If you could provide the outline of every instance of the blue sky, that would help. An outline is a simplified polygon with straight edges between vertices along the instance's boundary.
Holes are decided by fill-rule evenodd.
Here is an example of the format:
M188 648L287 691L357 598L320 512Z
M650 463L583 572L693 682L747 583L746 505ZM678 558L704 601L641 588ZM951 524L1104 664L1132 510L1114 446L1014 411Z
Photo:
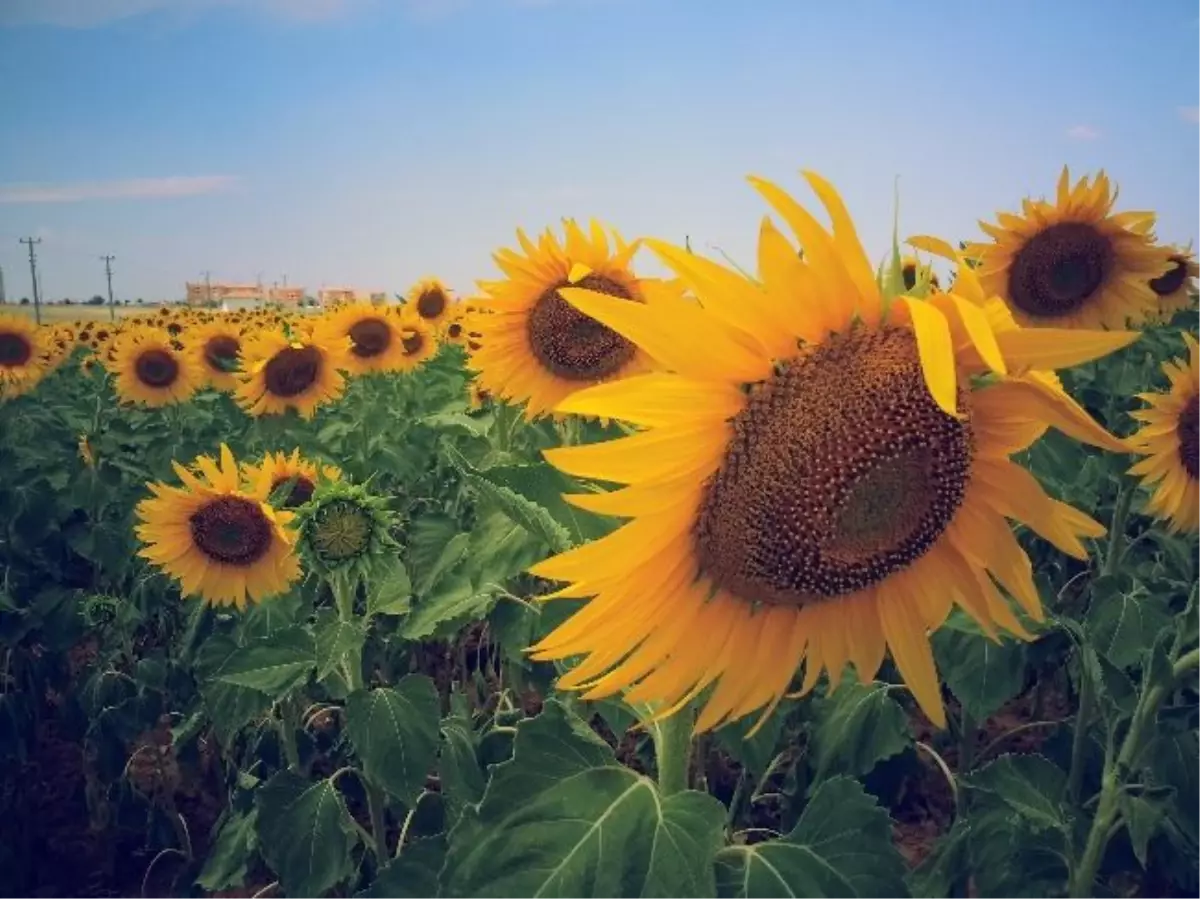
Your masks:
M400 291L425 274L438 274L464 294L495 272L489 253L514 242L515 226L538 230L566 216L599 217L627 235L663 237L752 264L759 219L768 209L743 179L750 172L778 179L809 200L797 170L815 168L842 190L870 253L884 254L891 234L894 179L899 176L901 232L978 237L976 220L1050 191L1064 162L1080 174L1105 167L1121 187L1120 207L1157 209L1162 239L1187 242L1198 231L1198 24L1196 3L1173 0L1144 5L1115 0L1004 3L759 0L5 0L0 5L0 257L10 298L30 294L23 235L38 234L43 290L52 299L104 291L102 253L113 253L118 297L175 298L207 268L215 279L276 280Z

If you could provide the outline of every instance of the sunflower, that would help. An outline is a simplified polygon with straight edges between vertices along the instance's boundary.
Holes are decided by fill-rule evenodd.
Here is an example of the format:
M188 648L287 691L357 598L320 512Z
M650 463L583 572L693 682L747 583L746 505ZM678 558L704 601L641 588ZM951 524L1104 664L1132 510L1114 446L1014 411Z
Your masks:
M450 292L438 278L427 278L419 281L409 290L406 298L413 311L424 320L432 324L437 324L444 320L450 312L452 301Z
M345 305L329 316L330 330L351 340L351 347L346 359L346 370L355 375L401 370L404 366L404 353L401 341L402 337L397 317L387 308L365 303L356 302Z
M394 555L397 545L389 533L396 523L396 515L389 510L385 499L371 494L363 486L339 480L327 480L320 484L310 501L297 510L296 526L299 548L309 566L328 577L337 576L355 578L369 575L374 567Z
M208 385L219 391L232 392L237 386L238 358L243 337L241 328L231 322L215 318L188 331L184 344L192 354L196 366L203 374Z
M350 338L337 333L326 319L317 319L303 327L294 327L289 337L282 329L264 329L245 339L242 348L242 368L235 394L238 403L249 413L256 416L280 414L293 407L304 419L312 419L318 406L338 400L345 390L346 380L339 370L347 367L351 344Z
M269 484L269 495L273 493L292 481L287 497L279 504L284 508L293 510L309 501L321 480L338 480L341 476L340 469L332 465L320 465L300 457L300 450L296 447L290 457L282 452L266 454L258 465L242 462L243 477L253 484L265 478Z
M559 290L573 286L603 293L632 305L646 303L646 284L631 271L630 262L638 247L615 236L615 251L611 251L603 229L593 221L588 235L568 219L563 244L547 229L536 246L520 229L517 233L524 255L505 248L493 256L507 280L479 284L489 295L488 312L472 316L468 347L471 352L470 367L478 372L480 385L497 397L525 404L525 416L530 420L546 414L561 400L587 386L627 376L649 368L649 357L634 342L585 314L564 300Z
M437 354L438 342L434 330L425 320L413 313L402 313L398 316L400 332L400 343L402 359L399 370L413 371Z
M939 281L937 276L928 265L923 265L916 256L903 256L901 262L901 275L905 289L910 292L916 289L918 283L927 283L931 292L940 288Z
M1156 310L1157 299L1148 282L1165 274L1170 267L1167 251L1153 244L1154 213L1138 211L1111 213L1117 195L1103 171L1091 182L1084 176L1072 188L1066 166L1058 183L1055 202L1025 199L1022 215L998 214L998 225L979 223L993 242L968 244L966 255L979 259L977 271L986 291L1006 299L1019 323L1026 326L1091 327L1122 328L1129 322L1137 325Z
M160 482L148 484L153 496L140 502L136 510L140 522L135 533L146 546L138 553L180 582L184 594L199 596L211 604L245 607L247 601L257 602L287 590L300 574L299 562L293 548L295 535L289 526L294 513L276 510L266 502L271 484L265 475L252 485L243 482L231 451L222 443L219 464L204 455L196 460L197 475L178 463L172 464L184 487L174 487Z
M33 388L45 373L45 354L47 350L44 331L26 317L0 313L0 399L11 399Z
M1200 439L1197 434L1200 417L1200 349L1194 336L1183 333L1189 358L1167 361L1162 369L1171 384L1167 393L1140 394L1150 407L1130 413L1144 424L1128 441L1134 451L1146 457L1130 469L1130 474L1141 477L1142 484L1154 490L1145 508L1150 514L1166 520L1170 530L1178 532L1196 532L1200 521Z
M619 418L645 430L613 441L545 451L550 463L573 476L629 485L621 490L568 496L579 508L632 520L611 534L536 565L533 574L568 583L556 596L592 599L531 651L543 661L585 655L559 682L594 699L627 689L627 701L662 703L660 715L671 714L715 683L695 726L703 731L779 702L802 659L807 659L801 691L811 689L824 669L835 688L848 660L862 681L875 677L887 648L919 704L937 725L946 721L928 635L957 603L988 632L1029 636L996 587L1003 587L1035 621L1043 617L1029 561L1005 519L1017 519L1070 555L1087 556L1081 538L1100 536L1105 529L1082 513L1047 496L1031 475L1008 459L1038 437L1046 423L1087 442L1118 451L1122 446L1066 395L1026 372L1096 358L1131 342L1137 334L993 330L978 300L941 292L926 300L882 296L841 199L829 184L810 172L806 177L833 218L832 234L776 185L751 179L800 238L807 260L765 219L759 249L762 284L665 242L647 242L701 299L638 305L591 291L564 288L563 299L650 352L665 370L579 391L559 404L560 412ZM974 274L960 261L959 282L973 282Z
M198 388L201 376L187 355L175 349L169 338L161 329L150 326L140 326L134 330L123 332L113 343L104 356L105 365L114 377L116 390L121 401L125 403L138 403L153 407L160 407L187 401Z
M1151 280L1149 284L1157 299L1158 317L1169 320L1175 313L1188 308L1193 304L1196 291L1196 280L1200 273L1200 269L1191 250L1183 250L1176 248L1168 248L1171 267L1165 274Z

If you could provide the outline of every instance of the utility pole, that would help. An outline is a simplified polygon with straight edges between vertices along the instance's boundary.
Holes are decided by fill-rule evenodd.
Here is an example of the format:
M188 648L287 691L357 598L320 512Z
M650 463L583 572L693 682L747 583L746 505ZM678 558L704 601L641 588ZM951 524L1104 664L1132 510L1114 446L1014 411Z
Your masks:
M106 255L99 258L105 261L107 282L108 300L110 311L110 321L115 321L115 308L112 287L112 278L111 261L116 257L112 255Z
M41 242L41 238L28 237L19 239L20 243L28 245L31 276L34 296L35 318L37 325L41 324L39 283L36 265L36 258L34 245Z
M3 305L7 303L4 282L4 276L3 267L0 265L0 305Z

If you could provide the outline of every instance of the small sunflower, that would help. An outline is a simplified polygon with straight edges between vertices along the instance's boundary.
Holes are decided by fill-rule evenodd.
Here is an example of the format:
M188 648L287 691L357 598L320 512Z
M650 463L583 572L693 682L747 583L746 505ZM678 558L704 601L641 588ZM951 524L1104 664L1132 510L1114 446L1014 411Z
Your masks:
M389 532L395 518L382 499L372 495L362 486L339 480L326 480L320 484L309 502L297 511L296 525L299 536L298 545L309 565L326 576L368 576L375 562L381 558L385 550L394 550L396 545Z
M264 477L254 484L244 483L229 447L221 444L219 464L203 455L194 462L198 475L176 462L173 467L184 486L174 487L160 482L147 485L154 496L139 502L136 511L141 524L136 527L137 536L146 546L138 553L178 581L185 595L197 595L212 605L233 605L242 610L248 601L257 602L286 591L300 576L299 562L293 547L295 537L289 526L294 513L276 510L266 502L271 482Z
M239 384L237 375L242 339L242 330L234 323L215 318L188 331L184 345L192 352L197 368L203 373L208 385L221 392L232 392Z
M1130 469L1130 474L1140 477L1143 485L1154 490L1146 506L1148 513L1167 521L1169 529L1178 532L1196 532L1200 521L1200 441L1197 428L1200 421L1200 349L1194 336L1184 333L1189 358L1167 361L1162 369L1171 384L1167 393L1140 394L1150 407L1130 413L1143 423L1141 429L1128 440L1134 451L1146 457Z
M117 394L123 403L137 403L153 407L160 407L187 401L199 386L200 376L188 356L174 348L169 338L161 329L149 326L141 326L134 330L123 332L114 342L105 356L105 365L114 377Z
M416 314L425 321L435 325L443 321L450 313L452 302L451 293L438 278L427 278L419 281L409 290L406 298L408 304Z
M1035 478L1009 460L1051 425L1078 439L1117 451L1123 447L1068 397L1029 373L1102 356L1136 339L1136 333L1044 332L990 327L972 271L959 260L959 284L970 285L976 298L941 292L926 300L901 295L885 301L841 199L826 181L805 173L834 222L831 233L775 184L751 179L804 244L804 262L787 239L765 220L760 240L761 282L657 240L647 243L700 299L638 305L592 291L563 289L564 300L644 348L667 370L579 391L560 402L560 412L622 419L645 430L617 440L545 451L551 464L576 477L629 485L622 489L567 497L582 509L632 520L611 534L534 566L533 574L568 584L557 596L592 599L531 650L543 661L585 656L559 683L591 699L625 690L628 702L658 702L667 716L713 686L695 727L703 731L765 707L762 721L786 693L798 665L807 658L801 691L811 689L824 669L835 688L848 661L863 682L874 677L888 649L919 705L938 726L946 722L928 632L940 627L955 602L988 632L1029 637L996 586L1004 588L1035 621L1044 617L1029 563L1007 520L1019 520L1070 556L1087 557L1082 538L1103 535L1103 526L1045 494Z
M245 479L253 484L265 479L269 482L271 495L291 481L291 486L287 495L279 505L286 509L295 509L310 500L321 480L338 480L341 476L340 469L332 465L322 465L302 458L299 448L295 448L290 457L282 452L266 454L258 465L242 462L242 469Z
M45 341L45 332L24 316L0 313L0 399L11 399L32 389L46 373L45 354L48 348Z
M473 380L468 383L468 406L470 411L478 411L483 409L486 405L490 403L492 398L490 393L479 384L477 380Z
M340 370L347 368L351 339L337 333L325 319L317 319L307 326L294 328L289 337L280 329L264 329L245 339L242 348L242 368L235 397L244 410L255 416L280 414L293 407L304 419L311 419L319 406L338 400L345 390L346 380Z
M940 286L937 275L932 270L930 266L922 264L916 256L904 256L901 260L901 275L906 291L914 291L919 283L927 284L930 292L938 290Z
M414 314L401 313L399 317L401 358L400 370L411 372L436 355L438 348L438 342L434 329L425 320Z
M1149 284L1157 299L1159 317L1169 320L1174 314L1193 305L1195 298L1200 267L1197 263L1193 251L1169 247L1170 253L1168 257L1172 267L1164 274L1151 280Z
M1112 213L1116 195L1103 171L1091 182L1084 176L1072 187L1065 166L1058 184L1055 202L1025 199L1022 215L998 214L998 225L979 223L993 242L968 244L966 255L979 259L977 271L986 292L1005 298L1019 323L1030 327L1051 326L1071 328L1123 328L1128 323L1139 324L1156 311L1157 299L1148 282L1165 275L1170 267L1166 251L1153 244L1154 213L1139 211Z
M460 314L449 319L441 331L441 340L445 343L458 346L465 346L467 341L467 330L464 320L464 316Z
M404 366L404 353L400 326L396 316L386 307L357 302L345 305L329 316L329 327L335 333L348 337L351 342L350 350L346 357L346 368L351 374L360 375L401 370Z
M639 244L627 244L617 235L613 251L603 230L595 221L586 235L574 221L565 221L565 243L547 230L536 245L520 230L517 235L525 255L504 248L493 256L507 280L479 284L489 295L485 311L473 315L468 340L470 367L478 373L480 385L498 397L525 404L525 416L531 420L546 414L567 396L590 385L624 377L649 368L649 356L630 340L565 301L559 291L573 286L603 293L635 306L646 303L646 284L635 276L629 264Z

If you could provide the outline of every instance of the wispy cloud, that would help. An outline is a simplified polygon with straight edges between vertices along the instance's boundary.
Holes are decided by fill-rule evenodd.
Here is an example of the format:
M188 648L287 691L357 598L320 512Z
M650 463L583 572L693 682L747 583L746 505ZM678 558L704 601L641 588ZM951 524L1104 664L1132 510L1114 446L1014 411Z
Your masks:
M219 8L241 8L287 20L303 22L323 21L340 16L370 0L3 0L0 4L0 27L23 25L46 25L69 28L92 28L118 21L157 12L184 16Z
M1078 124L1066 129L1066 135L1073 140L1087 141L1095 140L1101 136L1101 132L1096 128L1090 125L1084 124Z
M214 193L231 187L238 180L232 175L204 175L200 176L178 176L105 181L46 184L0 184L0 204L68 203L95 200L132 199L157 199L187 197Z
M1193 123L1200 123L1200 107L1194 106L1183 106L1178 109L1179 116L1185 121Z

